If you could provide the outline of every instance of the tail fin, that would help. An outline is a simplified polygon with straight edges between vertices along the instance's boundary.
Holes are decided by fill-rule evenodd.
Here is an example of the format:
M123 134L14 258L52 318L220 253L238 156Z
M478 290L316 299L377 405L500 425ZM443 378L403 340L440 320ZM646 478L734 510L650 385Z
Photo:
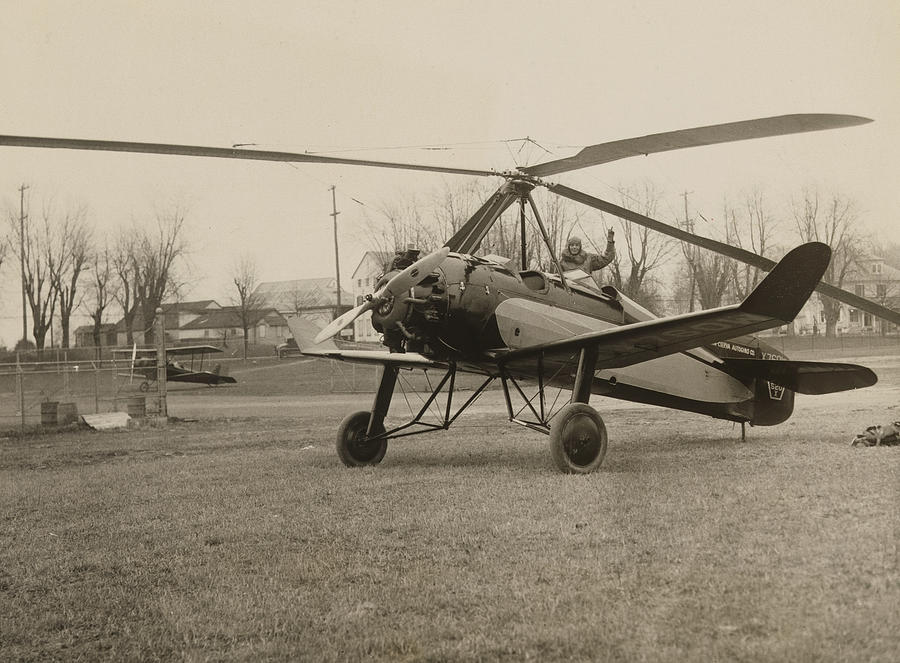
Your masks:
M814 290L828 266L831 256L831 249L827 244L812 242L797 247L787 253L741 304L741 309L753 313L758 313L787 322L793 321Z
M336 350L337 348L332 339L327 339L317 345L315 342L315 338L322 328L310 320L297 316L292 316L287 319L288 326L301 352L306 348L316 345L316 350Z

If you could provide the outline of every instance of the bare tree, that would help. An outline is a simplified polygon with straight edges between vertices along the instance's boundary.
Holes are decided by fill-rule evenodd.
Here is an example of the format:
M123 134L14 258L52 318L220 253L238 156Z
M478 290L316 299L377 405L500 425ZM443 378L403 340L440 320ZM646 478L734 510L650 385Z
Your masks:
M640 226L626 220L620 220L621 238L617 243L616 257L611 266L612 283L625 295L657 313L661 313L661 301L660 284L654 277L653 272L664 265L677 249L675 244L663 236L644 226ZM620 188L620 194L623 206L628 206L646 216L654 218L662 195L652 182L645 181L640 189Z
M236 310L243 333L243 357L246 361L248 352L249 332L260 321L266 316L265 298L255 291L258 281L255 261L249 256L245 255L241 257L233 269L233 280L237 293L234 301Z
M155 228L140 235L135 247L132 276L135 280L135 302L139 309L144 330L144 341L149 344L155 342L154 322L156 318L156 311L166 297L177 295L180 285L175 279L175 264L186 253L186 245L183 234L185 216L183 210L176 207L165 213L157 213Z
M491 188L482 180L474 177L455 186L445 181L443 187L434 195L433 204L433 213L435 232L440 241L434 244L439 245L454 235L459 229L482 205L492 192Z
M30 218L30 214L26 213L27 220L23 228L18 217L10 213L9 218L12 235L11 249L23 265L24 289L26 294L27 304L32 316L32 332L35 342L35 347L41 351L44 347L47 333L50 329L57 302L57 292L53 289L47 259L52 243L52 205L46 202L43 206L41 220L35 224ZM31 199L27 199L28 207Z
M728 240L730 244L750 251L764 257L769 257L774 248L777 225L767 207L764 195L761 190L756 190L746 196L744 203L745 218L740 217L735 209L730 208L726 200L724 207ZM741 301L749 295L763 277L760 268L745 264L737 264L733 272L732 286L736 300Z
M432 221L430 212L425 203L415 194L405 196L399 196L389 201L382 202L378 210L382 219L367 224L367 230L370 235L371 244L383 251L391 252L404 248L408 244L412 244L425 254L433 247L442 244L445 238L440 238L436 226Z
M122 307L128 345L134 343L134 325L139 319L144 343L151 344L155 340L154 323L157 309L165 298L177 295L180 285L176 279L175 269L179 260L185 256L187 246L183 237L185 216L180 207L175 206L169 212L156 212L154 227L147 229L135 224L119 233L112 255L112 266L118 280L117 298Z
M101 331L104 313L117 294L117 283L114 278L115 274L115 267L114 256L107 243L102 249L94 251L90 261L91 267L89 281L87 287L86 307L93 324L92 333L93 344L96 349L96 356L99 360L101 354Z
M681 242L682 252L687 265L690 282L690 294L689 311L693 311L695 298L702 309L714 308L722 305L723 299L734 279L735 263L731 259L716 253L704 250L685 242ZM689 232L695 233L695 221L688 213L687 193L685 193L685 218L682 224L683 228Z
M856 223L858 219L855 203L850 199L839 194L833 194L826 203L821 204L818 191L806 189L803 194L803 198L801 202L792 201L792 210L797 232L803 242L816 241L822 242L831 247L832 255L831 260L823 276L823 280L839 288L843 288L843 282L861 254L863 235ZM821 296L826 326L826 337L834 337L840 313L841 303L829 297Z
M4 262L8 251L9 245L5 238L3 241L0 241L0 267L1 269Z
M727 257L706 251L700 251L695 257L691 265L697 289L696 292L699 303L702 309L716 308L722 305L724 296L728 290L729 285L733 282L733 276L735 269L735 263Z
M126 342L130 347L134 342L134 323L138 310L137 272L136 249L136 237L137 229L134 227L120 230L110 257L115 275L118 280L118 287L114 288L115 297L123 309L123 320L126 330Z
M58 299L61 330L61 348L69 348L71 312L81 303L78 288L78 282L89 261L92 233L87 221L87 209L83 206L72 212L66 212L56 226L47 255L48 269L52 287Z

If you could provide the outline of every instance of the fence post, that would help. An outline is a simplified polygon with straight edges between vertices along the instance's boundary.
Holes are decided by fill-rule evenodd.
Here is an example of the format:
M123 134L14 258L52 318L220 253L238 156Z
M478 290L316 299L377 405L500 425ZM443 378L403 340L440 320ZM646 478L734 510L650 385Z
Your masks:
M167 397L166 368L165 321L162 308L156 308L157 342L157 379L159 403L158 410L158 417L161 422L167 421Z
M100 372L99 359L92 363L94 370L94 398L95 414L99 414L99 401L100 379Z
M20 359L20 353L16 352L16 379L19 398L19 405L21 421L21 429L24 433L25 427L25 404L24 385L23 372Z

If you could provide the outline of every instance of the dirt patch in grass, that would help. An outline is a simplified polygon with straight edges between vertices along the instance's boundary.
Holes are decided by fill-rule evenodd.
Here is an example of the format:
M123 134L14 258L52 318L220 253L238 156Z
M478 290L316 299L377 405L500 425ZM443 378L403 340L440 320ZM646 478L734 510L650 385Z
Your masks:
M744 444L738 427L693 415L596 399L611 434L610 450L601 472L585 477L559 475L551 467L545 436L503 423L502 400L491 395L451 431L393 441L381 467L350 471L339 464L332 448L336 424L346 412L367 407L371 396L273 393L257 395L211 390L173 394L173 414L199 420L125 432L70 431L59 435L32 435L0 441L0 660L425 660L892 660L899 648L900 576L898 569L900 448L849 448L848 441L861 426L897 417L897 366L886 362L878 387L856 393L799 399L795 417L780 427L751 429Z

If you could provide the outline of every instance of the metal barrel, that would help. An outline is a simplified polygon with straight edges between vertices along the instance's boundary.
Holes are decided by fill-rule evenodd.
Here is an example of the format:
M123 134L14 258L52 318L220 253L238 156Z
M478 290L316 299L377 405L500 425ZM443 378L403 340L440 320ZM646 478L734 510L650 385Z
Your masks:
M56 425L58 421L58 409L59 403L55 401L45 401L41 403L41 425Z
M67 425L76 421L78 417L77 407L74 402L62 402L58 404L57 413L57 423L60 425Z
M125 404L125 411L131 418L142 418L146 416L146 397L142 396L134 396L126 399Z

